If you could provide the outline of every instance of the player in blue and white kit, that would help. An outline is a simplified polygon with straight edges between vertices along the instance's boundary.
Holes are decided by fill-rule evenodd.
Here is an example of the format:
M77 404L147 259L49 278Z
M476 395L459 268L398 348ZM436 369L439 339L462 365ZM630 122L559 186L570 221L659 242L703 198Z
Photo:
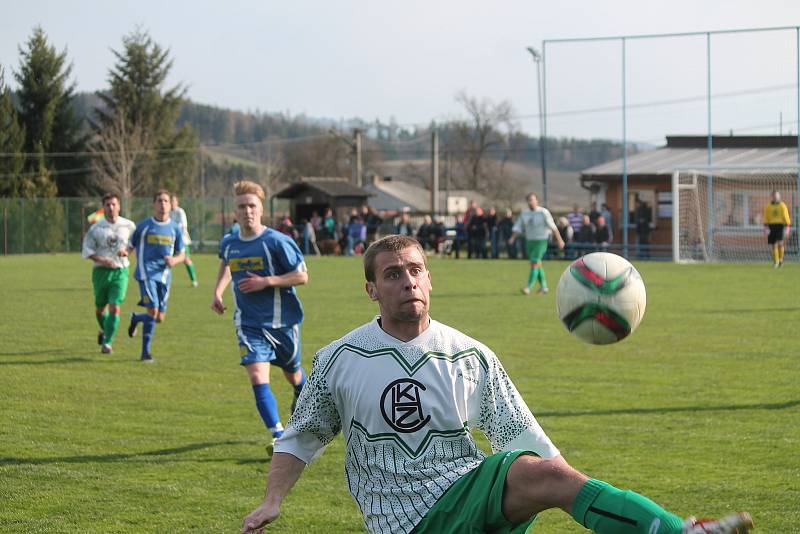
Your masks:
M152 362L151 345L156 323L164 321L168 301L171 278L171 267L184 261L184 245L181 227L169 218L171 206L170 193L165 190L159 190L153 198L154 216L139 222L131 239L131 249L135 249L137 261L135 272L135 278L139 283L141 298L138 304L147 309L146 313L132 313L128 333L130 337L134 336L140 322L143 326L141 362Z
M240 225L240 232L226 235L220 244L219 254L221 261L211 307L218 314L224 313L223 292L232 279L235 308L233 317L241 355L240 364L246 368L254 392L257 409L273 437L266 449L271 457L275 440L283 434L277 403L270 387L270 362L282 369L286 379L294 388L295 402L305 382L305 374L301 366L300 324L303 319L303 309L293 286L305 284L308 278L304 257L295 242L286 235L264 226L261 222L265 197L263 189L255 182L241 181L234 185L236 197L236 215Z

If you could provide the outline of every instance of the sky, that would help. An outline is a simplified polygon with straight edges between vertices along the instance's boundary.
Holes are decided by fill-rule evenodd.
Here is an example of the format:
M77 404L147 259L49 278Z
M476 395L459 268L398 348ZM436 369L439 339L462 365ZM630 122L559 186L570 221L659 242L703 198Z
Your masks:
M622 98L622 41L561 42L557 39L693 32L800 25L800 3L795 0L648 0L540 1L406 0L399 2L298 0L293 2L231 0L109 1L1 0L8 5L0 19L0 63L6 71L6 83L15 89L12 73L19 69L19 49L39 24L58 51L66 48L79 92L105 89L114 49L120 50L123 37L141 27L170 52L174 62L170 83L183 83L193 101L244 111L283 112L320 118L377 120L411 126L465 116L454 96L460 92L496 103L507 99L514 107L517 126L533 135L539 135L537 67L525 47L546 49L546 99L548 136L621 139L623 135ZM713 133L762 134L797 133L797 35L791 31L717 34L711 36L711 124ZM631 106L625 122L628 139L659 145L667 134L706 134L707 38L703 36L625 40L626 99Z

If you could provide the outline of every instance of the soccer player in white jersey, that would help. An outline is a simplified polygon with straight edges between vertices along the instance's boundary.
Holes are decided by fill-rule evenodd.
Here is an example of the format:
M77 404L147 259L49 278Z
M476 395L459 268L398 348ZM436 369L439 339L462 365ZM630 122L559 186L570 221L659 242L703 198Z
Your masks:
M190 255L190 246L192 242L188 229L188 219L185 210L180 207L177 195L173 193L171 196L171 202L170 219L178 224L181 229L185 248L184 249L185 255L183 260L190 278L192 287L198 287L198 282L195 267Z
M120 216L120 201L118 195L111 193L103 195L103 217L92 225L84 238L82 250L82 256L93 261L92 279L96 309L96 318L100 328L97 339L103 354L112 353L112 344L120 322L120 308L125 298L128 284L128 269L129 265L128 250L130 239L135 230L135 223Z
M218 314L224 313L223 292L231 281L236 308L233 317L241 355L240 363L247 371L255 398L257 409L265 425L273 436L267 446L268 455L272 454L274 441L283 434L277 403L270 386L270 362L281 368L286 379L293 387L296 401L305 383L305 374L301 366L300 324L303 319L303 309L294 287L307 283L308 276L304 258L297 245L291 238L262 224L264 191L258 184L248 181L234 183L236 216L240 224L240 232L226 235L220 244L220 264L211 307Z
M364 257L367 295L379 305L380 315L317 352L311 373L283 437L277 441L269 473L266 494L260 506L244 519L243 533L255 532L278 518L282 501L308 464L315 460L339 432L344 432L346 474L350 492L359 505L370 533L454 534L467 532L524 533L539 511L560 507L582 525L599 533L663 534L744 533L753 525L747 513L733 514L720 520L681 520L645 497L590 478L570 466L543 431L490 348L456 330L431 319L428 313L431 279L424 251L416 240L403 236L388 236L371 244ZM478 427L487 437L495 454L486 457L477 447L469 429Z
M551 235L555 238L559 248L563 249L565 244L549 210L539 205L536 193L529 193L526 198L529 209L520 213L520 215L512 229L512 235L508 242L511 246L519 235L524 235L526 254L530 262L530 270L527 284L521 290L527 296L537 281L541 284L538 293L545 294L549 291L546 280L542 261L547 249L549 239Z

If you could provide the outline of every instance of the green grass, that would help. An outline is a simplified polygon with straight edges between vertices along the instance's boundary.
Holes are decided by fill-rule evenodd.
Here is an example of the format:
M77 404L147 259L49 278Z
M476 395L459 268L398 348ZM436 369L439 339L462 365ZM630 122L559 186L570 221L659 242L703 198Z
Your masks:
M753 513L761 533L800 532L800 343L797 329L800 324L800 266L793 263L776 272L769 266L639 264L648 290L648 308L639 330L620 344L603 347L584 345L567 334L555 316L554 295L524 297L517 292L527 275L524 262L433 260L433 317L479 339L495 350L547 433L574 467L615 484L647 495L679 515L715 516L743 508ZM266 438L244 370L240 369L230 316L219 318L208 309L217 260L211 255L196 255L202 287L192 290L183 268L177 271L166 322L157 328L154 343L155 365L138 364L139 339L129 340L122 329L112 356L99 355L90 284L90 264L74 254L0 257L0 532L236 532L243 516L259 503L264 487ZM377 311L365 295L359 261L351 258L310 258L310 284L299 290L307 312L302 334L306 366L315 350L368 320ZM345 486L341 437L305 473L286 502L274 532L362 532L362 519ZM572 533L584 531L562 512L542 513L536 533ZM272 378L284 415L290 403L291 390L276 372ZM122 313L127 317L139 295L132 284ZM565 263L545 264L553 287Z

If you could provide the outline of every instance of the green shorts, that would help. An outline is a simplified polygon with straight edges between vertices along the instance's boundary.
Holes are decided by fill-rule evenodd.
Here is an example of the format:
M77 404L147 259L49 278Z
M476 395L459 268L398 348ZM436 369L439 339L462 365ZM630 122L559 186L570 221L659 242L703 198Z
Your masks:
M101 308L108 304L118 305L123 303L126 295L129 277L127 268L119 268L115 269L103 267L93 267L92 278L96 308Z
M535 520L535 516L522 524L514 525L506 519L502 512L503 497L507 472L512 463L518 456L535 453L526 450L503 451L488 457L476 468L456 481L435 504L413 530L411 534L457 534L483 532L498 534L524 534Z
M526 240L525 244L526 250L526 254L530 262L537 263L541 261L547 250L548 244L548 240Z

